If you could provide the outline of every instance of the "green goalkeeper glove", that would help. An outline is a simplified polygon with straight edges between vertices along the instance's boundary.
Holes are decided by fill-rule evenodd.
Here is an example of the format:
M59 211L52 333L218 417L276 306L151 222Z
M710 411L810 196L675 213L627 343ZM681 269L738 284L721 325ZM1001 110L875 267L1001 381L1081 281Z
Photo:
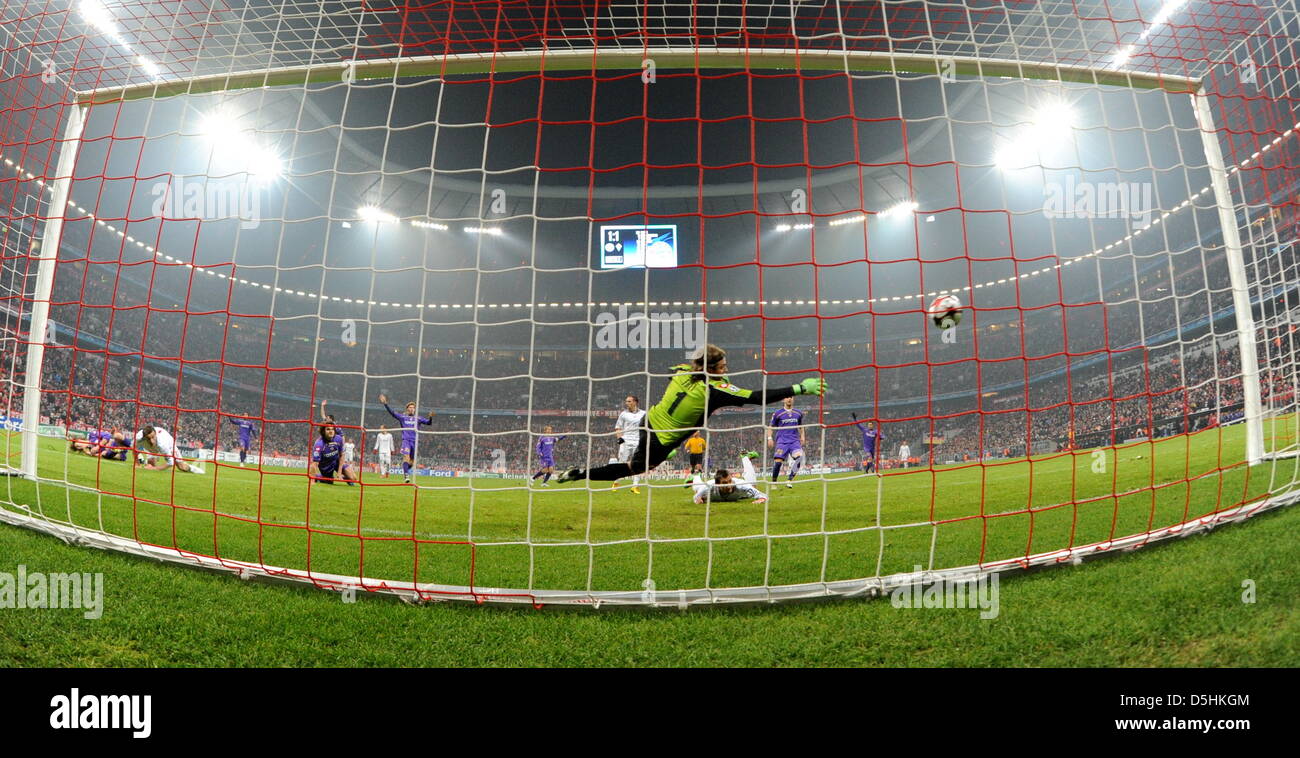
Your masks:
M673 449L667 456L664 460L670 460L674 458L677 454L677 449Z
M827 388L825 381L819 378L808 378L793 386L793 390L795 395L806 394L823 395Z

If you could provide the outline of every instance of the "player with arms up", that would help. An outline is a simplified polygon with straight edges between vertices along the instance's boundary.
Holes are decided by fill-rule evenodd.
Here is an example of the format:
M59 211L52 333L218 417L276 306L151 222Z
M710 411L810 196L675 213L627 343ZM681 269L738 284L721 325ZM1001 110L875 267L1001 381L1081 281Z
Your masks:
M553 427L549 425L544 428L544 435L539 438L536 447L536 451L539 457L539 469L533 476L530 481L534 481L539 477L543 477L542 486L548 486L550 478L554 472L554 446L568 435L557 437L553 436Z
M401 451L403 459L404 483L410 483L412 470L415 462L418 425L431 425L433 415L432 410L427 418L418 416L416 404L412 402L407 403L405 407L405 415L399 415L388 406L386 395L381 393L378 399L391 416L398 421L402 428L402 436Z
M625 399L624 408L616 421L615 434L619 442L616 462L629 463L635 455L640 443L640 431L644 424L646 411L639 408L639 399L634 395L628 395ZM640 474L634 476L631 492L639 495ZM617 489L616 481L611 488Z
M200 469L188 463L177 454L175 440L167 430L156 426L149 425L142 428L135 436L135 449L137 453L137 463L145 468L156 470L162 470L173 464L178 471L189 473L203 473ZM161 459L161 463L155 466L150 456Z
M314 443L309 471L310 481L318 481L328 484L332 484L339 473L351 486L355 486L356 479L353 475L350 466L342 460L345 441L333 425L325 424L320 427L320 438Z
M393 440L391 433L389 433L386 427L381 425L381 429L380 433L376 435L376 441L374 449L378 456L379 473L381 477L386 478L389 476L389 471L392 462Z
M660 402L648 410L646 418L648 427L640 430L638 448L629 463L619 462L585 470L575 468L562 475L558 481L562 483L577 480L610 481L647 472L666 460L698 428L702 426L710 414L721 407L766 404L799 394L824 394L826 383L818 378L808 378L793 386L757 391L743 389L730 384L726 376L728 368L725 351L712 344L700 350L691 363L673 367L676 371Z
M774 485L778 480L784 461L788 458L791 464L786 487L793 488L792 482L801 466L803 455L803 446L805 442L805 431L803 427L803 412L794 408L793 397L785 398L783 408L774 413L769 426L775 430L775 438L770 430L767 441L770 449L774 450L773 458L772 481Z
M865 473L878 473L877 463L878 449L883 441L883 437L878 427L878 422L872 421L859 421L854 411L852 417L857 427L861 431L864 456L862 468Z

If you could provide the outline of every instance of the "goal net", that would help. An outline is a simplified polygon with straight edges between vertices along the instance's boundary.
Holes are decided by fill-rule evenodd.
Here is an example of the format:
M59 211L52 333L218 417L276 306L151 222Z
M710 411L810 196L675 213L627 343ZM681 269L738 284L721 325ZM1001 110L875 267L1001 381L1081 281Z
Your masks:
M1139 0L1132 2L499 2L358 3L255 0L196 8L172 3L42 0L0 8L0 414L5 422L0 519L90 545L230 572L435 601L680 605L877 594L916 583L1071 561L1213 527L1296 499L1300 71L1291 42L1300 32L1295 5ZM725 363L692 364L710 343L725 351Z

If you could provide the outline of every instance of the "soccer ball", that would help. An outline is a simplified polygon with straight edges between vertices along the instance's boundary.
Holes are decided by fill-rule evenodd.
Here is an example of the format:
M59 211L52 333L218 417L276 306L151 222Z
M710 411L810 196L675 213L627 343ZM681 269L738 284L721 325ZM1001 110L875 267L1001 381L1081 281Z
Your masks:
M954 327L960 323L962 316L962 306L960 300L954 295L941 295L933 300L927 310L927 313L939 329L946 329Z

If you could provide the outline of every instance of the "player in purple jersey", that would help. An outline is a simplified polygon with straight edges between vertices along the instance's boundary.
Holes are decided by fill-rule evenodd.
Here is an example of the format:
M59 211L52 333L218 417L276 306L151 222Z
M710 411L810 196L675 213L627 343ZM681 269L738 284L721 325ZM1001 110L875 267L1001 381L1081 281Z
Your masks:
M70 437L70 450L76 452L82 452L94 456L98 455L98 450L101 440L101 434L107 434L97 430L90 430L85 438Z
M427 418L418 416L416 404L412 402L407 403L405 407L405 415L399 415L389 407L386 395L381 393L379 399L391 416L398 421L402 429L402 437L401 450L403 457L404 483L410 483L412 470L415 462L418 425L431 425L433 414L432 410Z
M867 473L878 473L877 464L878 451L883 440L883 436L880 432L877 421L859 421L855 412L851 413L854 423L862 433L862 442L864 453L864 458L862 462L862 470Z
M231 422L238 428L239 446L239 456L240 466L244 467L246 462L247 454L250 448L252 438L256 432L256 425L252 420L242 417L227 415L225 416L233 421Z
M333 425L326 424L320 427L320 438L314 443L309 471L310 480L332 484L339 473L351 486L355 486L356 480L350 467L342 461L342 452L345 441L343 436L337 433Z
M107 439L101 438L101 444L102 450L100 454L102 458L109 460L119 460L124 462L128 460L128 456L130 445L122 431L116 429Z
M787 488L793 488L792 482L802 464L805 435L803 427L803 412L795 409L793 397L786 397L783 402L783 407L772 415L769 426L768 445L773 451L774 465L772 471L772 482L777 483L781 471L783 462L788 459L790 463L788 479L786 484Z
M544 429L544 435L539 438L536 447L536 451L539 457L539 471L534 474L530 481L535 481L538 477L543 477L542 486L547 486L554 471L555 464L554 459L554 448L557 443L567 437L567 435L557 437L553 436L553 427L548 425Z

